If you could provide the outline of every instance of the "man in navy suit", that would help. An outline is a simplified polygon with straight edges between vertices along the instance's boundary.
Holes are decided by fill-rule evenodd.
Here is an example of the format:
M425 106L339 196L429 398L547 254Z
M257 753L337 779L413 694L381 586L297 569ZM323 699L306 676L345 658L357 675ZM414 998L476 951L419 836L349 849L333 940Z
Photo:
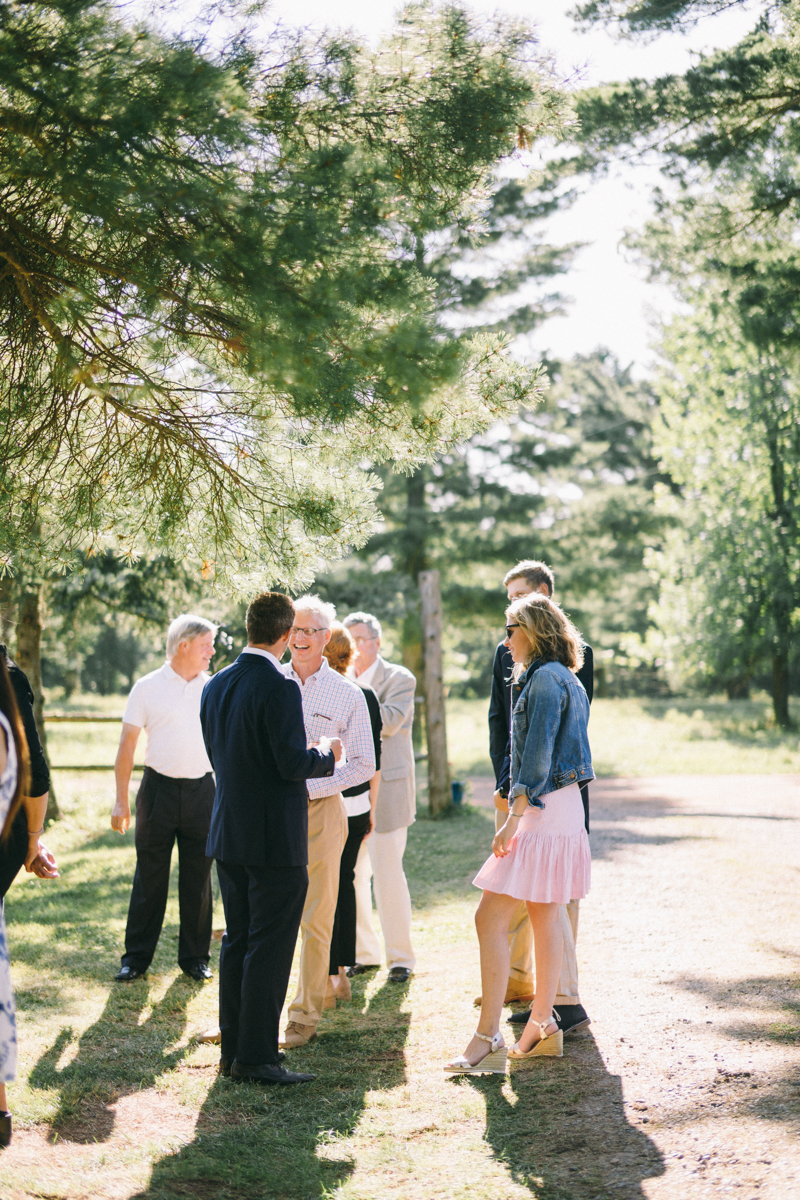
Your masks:
M339 739L321 739L318 750L307 747L300 688L281 671L280 658L286 648L295 614L291 599L280 593L267 592L253 599L246 612L247 647L231 666L213 676L203 691L200 716L207 751L216 774L216 793L206 852L216 860L227 925L220 956L220 989L221 1073L262 1083L290 1084L311 1081L315 1076L283 1069L278 1048L279 1025L308 884L307 779L332 776L343 751Z

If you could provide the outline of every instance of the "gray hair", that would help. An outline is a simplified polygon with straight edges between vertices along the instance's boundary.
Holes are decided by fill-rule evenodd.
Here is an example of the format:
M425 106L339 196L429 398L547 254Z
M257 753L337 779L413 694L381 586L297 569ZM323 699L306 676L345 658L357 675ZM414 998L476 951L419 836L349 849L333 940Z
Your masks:
M219 628L214 623L202 617L192 614L181 614L172 621L167 631L166 648L166 655L169 660L177 653L180 643L184 641L192 641L210 632L215 639Z
M364 612L356 611L349 614L343 621L344 626L348 627L357 623L362 623L368 626L371 636L379 639L382 638L382 627L380 621L372 614Z
M293 601L295 612L309 611L327 622L327 628L331 627L336 618L336 607L331 603L325 602L317 594L307 594Z

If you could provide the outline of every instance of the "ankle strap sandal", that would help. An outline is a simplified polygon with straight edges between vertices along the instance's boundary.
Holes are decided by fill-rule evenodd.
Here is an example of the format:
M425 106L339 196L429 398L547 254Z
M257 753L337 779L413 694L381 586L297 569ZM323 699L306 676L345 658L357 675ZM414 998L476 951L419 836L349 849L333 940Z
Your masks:
M563 1032L557 1027L555 1032L549 1034L545 1031L551 1025L557 1025L556 1017L552 1015L542 1022L537 1021L531 1017L528 1023L537 1027L539 1031L540 1037L527 1052L520 1049L519 1041L509 1050L508 1055L512 1060L517 1061L540 1056L563 1057Z
M505 1074L506 1070L508 1053L502 1033L499 1032L492 1036L483 1034L476 1031L475 1036L482 1041L488 1043L489 1048L485 1056L475 1064L470 1063L466 1057L459 1056L444 1066L444 1071L453 1074L472 1074L495 1073Z

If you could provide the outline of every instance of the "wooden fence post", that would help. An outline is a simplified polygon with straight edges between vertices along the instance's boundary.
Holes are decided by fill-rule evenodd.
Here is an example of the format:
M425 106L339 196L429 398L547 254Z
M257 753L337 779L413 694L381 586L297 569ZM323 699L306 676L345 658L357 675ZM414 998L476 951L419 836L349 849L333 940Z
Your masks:
M423 651L425 708L427 743L429 807L431 814L435 816L450 806L451 798L447 748L445 702L443 679L442 644L442 613L438 570L430 570L419 573Z

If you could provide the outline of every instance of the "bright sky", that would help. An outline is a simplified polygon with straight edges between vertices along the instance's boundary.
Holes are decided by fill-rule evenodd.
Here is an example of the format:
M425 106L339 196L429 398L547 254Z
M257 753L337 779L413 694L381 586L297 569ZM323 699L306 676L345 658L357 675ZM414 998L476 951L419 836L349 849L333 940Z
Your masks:
M662 288L646 283L643 268L625 259L619 244L626 228L640 226L648 214L648 190L656 177L652 169L629 169L595 185L571 210L551 219L546 238L556 244L577 241L588 243L576 259L574 268L557 286L574 300L565 318L550 318L532 339L531 350L567 357L603 345L615 352L623 364L636 363L636 374L644 373L651 358L649 314L667 314L672 308L671 296ZM671 35L648 45L617 40L599 28L588 34L577 33L567 13L577 0L469 0L472 10L490 15L499 10L535 21L543 48L553 52L560 75L576 72L582 85L635 76L651 77L687 68L693 52L733 44L754 25L759 5L756 0L721 15L703 19L689 36ZM398 4L391 0L276 0L269 7L269 17L290 26L350 29L374 44L390 27Z

